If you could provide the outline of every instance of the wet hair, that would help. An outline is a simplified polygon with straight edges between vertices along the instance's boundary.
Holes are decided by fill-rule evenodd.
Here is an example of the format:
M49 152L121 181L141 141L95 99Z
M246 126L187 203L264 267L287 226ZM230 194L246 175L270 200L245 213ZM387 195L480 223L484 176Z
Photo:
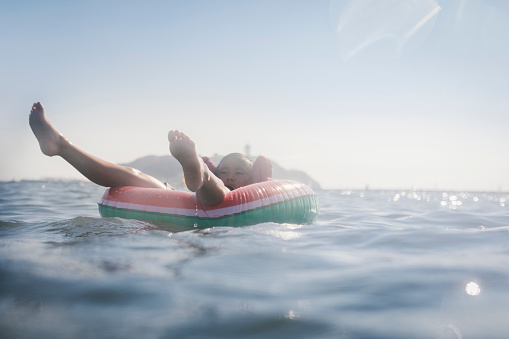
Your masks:
M217 167L216 172L219 170L224 160L234 159L243 161L247 168L249 172L250 177L251 175L252 168L253 166L253 162L245 155L241 153L231 153L222 158L222 159Z

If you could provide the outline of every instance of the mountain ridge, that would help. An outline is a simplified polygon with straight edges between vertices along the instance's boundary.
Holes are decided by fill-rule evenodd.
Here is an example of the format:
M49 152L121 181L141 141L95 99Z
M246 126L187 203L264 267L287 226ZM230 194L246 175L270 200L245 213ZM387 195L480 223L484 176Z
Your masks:
M136 159L130 162L121 164L119 165L132 167L137 169L171 185L176 188L184 188L183 174L181 166L175 158L169 155L160 156L152 155L148 155ZM284 169L275 162L271 160L273 168L273 177L276 179L281 179L294 180L305 184L314 189L319 190L322 188L320 184L303 171L294 169L290 170ZM215 153L211 158L215 164L219 164L219 161L224 157Z

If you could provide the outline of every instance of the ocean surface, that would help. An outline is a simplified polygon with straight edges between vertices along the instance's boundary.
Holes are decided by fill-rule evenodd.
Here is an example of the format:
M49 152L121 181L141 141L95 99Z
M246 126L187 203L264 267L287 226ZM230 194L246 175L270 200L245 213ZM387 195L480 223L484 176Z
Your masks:
M170 228L139 221L99 217L97 202L105 188L79 181L23 181L0 183L0 338L406 338L509 338L509 193L496 193L395 190L391 191L356 191L326 190L318 192L321 214L312 225L273 224L269 223L237 228L228 227L172 232Z

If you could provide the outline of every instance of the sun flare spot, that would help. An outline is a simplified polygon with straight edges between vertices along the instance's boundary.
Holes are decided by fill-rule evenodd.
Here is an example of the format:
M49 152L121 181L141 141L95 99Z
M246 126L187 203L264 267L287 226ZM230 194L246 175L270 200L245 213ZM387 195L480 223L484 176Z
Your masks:
M465 291L466 289L467 294L472 295L470 296L475 296L479 295L481 291L480 287L477 283L473 282L469 282L466 286Z

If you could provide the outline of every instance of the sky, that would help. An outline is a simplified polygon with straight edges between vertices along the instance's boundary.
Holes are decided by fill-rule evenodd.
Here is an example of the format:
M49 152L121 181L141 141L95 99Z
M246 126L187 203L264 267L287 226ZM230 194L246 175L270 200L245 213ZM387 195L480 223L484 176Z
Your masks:
M41 100L53 125L73 143L88 152L115 163L125 163L146 155L168 155L167 132L174 128L185 132L196 142L200 156L244 151L248 144L253 155L264 155L285 168L305 171L326 189L413 189L509 191L509 7L504 0L345 0L169 1L21 0L0 2L0 180L55 178L75 179L84 178L60 158L43 156L29 127L28 116L32 103Z

